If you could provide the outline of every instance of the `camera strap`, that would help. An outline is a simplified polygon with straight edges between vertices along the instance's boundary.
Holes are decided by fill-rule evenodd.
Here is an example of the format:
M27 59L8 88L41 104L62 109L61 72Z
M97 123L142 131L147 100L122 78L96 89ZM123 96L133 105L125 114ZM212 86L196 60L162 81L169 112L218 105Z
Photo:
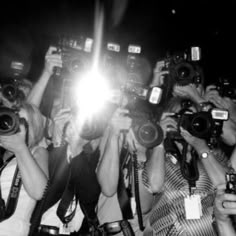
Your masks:
M122 214L124 220L125 219L133 219L133 215L130 202L131 193L127 190L125 185L124 180L123 168L124 164L127 160L128 157L129 159L129 152L126 147L125 149L124 146L121 151L120 157L121 163L120 173L119 177L117 193L118 199Z
M76 210L77 203L77 199L74 199L75 197L75 187L71 180L71 164L69 167L69 174L64 192L63 192L60 203L59 204L57 210L57 215L64 224L68 224L73 218L75 214ZM75 204L75 205L73 204L74 202ZM67 212L70 211L69 213ZM75 202L73 201L75 200ZM72 209L73 208L75 209Z
M5 220L11 217L15 211L18 200L19 195L22 184L22 182L18 166L16 166L16 168L11 186L7 201L6 206L4 201L2 198L1 187L0 190L1 210L1 215L0 222ZM15 158L15 155L14 155L9 158L8 159L1 168L0 171L0 176L3 170L12 159ZM3 213L2 211L3 209Z
M133 172L134 178L134 187L135 195L136 207L138 219L139 227L142 232L144 230L142 214L140 198L139 184L138 169L138 165L137 154L135 151L132 156L133 165L134 169L134 174Z
M188 181L190 194L191 196L193 192L193 189L197 188L196 187L196 182L199 178L199 173L197 163L197 156L195 151L191 152L191 154L192 158L190 162L187 162L187 153L188 145L190 145L186 142L183 142L183 149L182 154L183 158L181 164L181 172L183 177Z
M134 182L134 194L135 206L138 219L139 225L140 230L143 231L144 230L142 214L141 207L139 189L138 167L137 155L135 151L132 155L127 149L123 147L122 149L120 158L121 162L120 175L117 192L119 204L122 212L123 218L126 220L135 218L133 213L131 204L132 192L132 188L131 184L129 180L129 184L128 188L125 186L124 179L123 169L127 167L128 177L130 179L131 175L133 176Z

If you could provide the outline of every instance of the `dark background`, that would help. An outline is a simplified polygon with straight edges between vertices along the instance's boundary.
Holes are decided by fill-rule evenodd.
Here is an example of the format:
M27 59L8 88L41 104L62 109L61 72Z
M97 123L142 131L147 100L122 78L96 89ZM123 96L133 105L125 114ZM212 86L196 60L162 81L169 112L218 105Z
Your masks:
M202 64L206 76L206 81L210 83L219 77L226 76L234 79L235 75L234 67L235 59L235 15L236 5L234 0L215 1L199 0L148 0L144 1L138 0L119 0L115 1L105 0L106 16L106 24L104 36L105 41L115 41L125 46L129 43L136 43L142 45L143 53L149 60L154 65L157 60L164 57L167 51L176 51L183 50L191 46L196 45L202 47ZM4 75L9 69L10 62L13 60L21 60L26 64L25 75L33 81L37 80L43 65L44 55L48 47L58 35L63 34L93 36L94 16L94 11L95 1L91 0L58 0L57 2L29 1L5 2L0 11L0 72ZM115 8L120 9L122 2L125 10L122 15L114 21L113 4L117 4ZM115 11L116 16L119 12Z

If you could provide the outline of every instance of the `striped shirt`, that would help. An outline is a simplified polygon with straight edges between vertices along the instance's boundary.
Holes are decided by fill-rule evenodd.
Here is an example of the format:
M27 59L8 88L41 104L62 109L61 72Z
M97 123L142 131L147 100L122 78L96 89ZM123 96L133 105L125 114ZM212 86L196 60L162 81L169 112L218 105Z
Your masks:
M199 175L199 179L196 183L197 188L195 193L200 194L203 214L200 219L192 220L186 220L185 215L184 201L185 197L189 195L189 186L187 180L183 178L178 164L173 164L169 158L166 158L166 172L165 181L162 193L157 194L155 204L150 215L149 222L152 229L150 233L144 233L145 236L149 235L164 236L216 236L212 224L212 218L214 199L215 198L214 187L205 169L201 162L198 162ZM224 165L226 165L226 160L225 156L216 153L217 160Z

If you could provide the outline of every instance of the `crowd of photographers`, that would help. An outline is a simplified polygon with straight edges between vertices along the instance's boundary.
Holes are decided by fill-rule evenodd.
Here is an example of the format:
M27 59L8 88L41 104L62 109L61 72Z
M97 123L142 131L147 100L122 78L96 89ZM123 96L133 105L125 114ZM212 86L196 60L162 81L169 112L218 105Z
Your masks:
M0 236L84 235L200 235L208 236L219 235L236 235L235 221L236 209L236 92L228 80L220 80L216 83L206 86L207 82L203 70L197 59L186 54L176 55L158 61L150 76L146 76L148 69L144 66L134 67L141 62L136 50L127 61L128 69L118 65L109 65L106 72L111 85L112 97L98 111L86 116L85 111L91 104L83 106L83 98L75 93L83 93L84 88L75 90L75 85L67 81L73 81L76 73L78 82L82 81L83 72L81 68L74 73L63 73L63 68L68 62L63 57L63 52L56 47L50 46L45 56L45 64L40 77L34 84L21 79L1 78L0 103L0 144L1 148L0 169ZM94 81L90 81L90 88L86 92L95 102L105 91L105 87L101 88L99 96L92 88ZM69 66L81 66L71 53L66 57L75 61ZM89 110L95 111L95 107L90 106ZM116 61L108 59L109 63Z

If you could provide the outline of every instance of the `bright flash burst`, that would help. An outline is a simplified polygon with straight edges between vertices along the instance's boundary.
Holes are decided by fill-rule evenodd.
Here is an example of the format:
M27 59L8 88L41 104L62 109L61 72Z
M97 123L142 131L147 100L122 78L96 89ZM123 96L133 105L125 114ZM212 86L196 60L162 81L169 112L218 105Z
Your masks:
M75 91L76 96L76 100L77 106L79 110L80 118L83 120L89 119L95 114L102 110L111 97L112 96L110 87L108 81L97 71L92 71L84 76L79 82L77 86L75 86L76 92Z

